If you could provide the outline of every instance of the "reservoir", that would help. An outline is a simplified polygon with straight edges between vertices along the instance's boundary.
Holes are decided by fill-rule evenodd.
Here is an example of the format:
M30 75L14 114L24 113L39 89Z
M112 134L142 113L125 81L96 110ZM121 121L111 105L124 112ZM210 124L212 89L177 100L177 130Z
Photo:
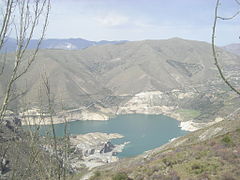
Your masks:
M188 131L183 131L179 126L179 121L169 117L162 115L155 115L133 114L127 115L120 115L111 119L107 121L76 121L68 123L68 134L73 135L89 133L93 132L114 133L118 133L124 136L124 138L111 140L112 144L121 144L125 142L129 142L124 148L123 152L119 153L117 157L130 157L138 155L146 151L153 149L162 145L168 142L173 138L179 137L185 135ZM56 124L55 126L56 136L63 136L65 124ZM43 135L45 131L51 127L50 125L46 126L41 126L40 131Z

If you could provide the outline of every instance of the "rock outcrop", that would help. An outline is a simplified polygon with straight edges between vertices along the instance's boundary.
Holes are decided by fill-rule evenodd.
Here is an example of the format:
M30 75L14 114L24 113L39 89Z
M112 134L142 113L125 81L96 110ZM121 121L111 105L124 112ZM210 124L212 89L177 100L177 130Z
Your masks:
M104 146L100 151L100 153L108 153L113 151L115 147L112 143L108 141L108 142L104 144ZM113 154L114 154L114 153L113 152Z
M120 152L121 152L124 147L126 143L118 145L114 145L111 143L111 139L122 138L123 136L119 134L110 134L95 132L97 133L91 133L80 135L70 137L71 151L73 152L70 159L70 163L73 168L74 169L78 169L84 167L91 168L102 165L112 162L116 162L118 159L116 155Z

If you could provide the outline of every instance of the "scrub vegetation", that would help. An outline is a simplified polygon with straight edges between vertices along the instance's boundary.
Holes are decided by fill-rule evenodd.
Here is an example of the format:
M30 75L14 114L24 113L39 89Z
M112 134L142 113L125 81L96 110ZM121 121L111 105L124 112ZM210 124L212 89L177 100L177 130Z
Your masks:
M201 114L199 111L190 109L180 109L176 111L178 112L176 113L180 113L180 114L184 119L189 120L196 118Z
M240 137L239 128L229 133L211 139L200 143L168 149L168 150L164 152L160 152L156 153L147 160L143 161L144 163L135 166L129 167L127 169L120 165L115 170L98 171L98 176L93 176L91 180L103 180L112 179L120 173L128 175L126 179L142 180L167 179L212 179L216 180L223 179L225 180L230 179L235 180L239 179L240 175Z

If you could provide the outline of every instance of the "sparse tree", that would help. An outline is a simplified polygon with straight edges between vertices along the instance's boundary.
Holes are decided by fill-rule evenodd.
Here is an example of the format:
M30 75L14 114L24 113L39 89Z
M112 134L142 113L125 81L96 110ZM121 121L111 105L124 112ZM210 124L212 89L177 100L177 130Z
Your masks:
M49 17L50 5L50 0L1 0L0 4L2 5L2 12L0 32L0 51L3 50L4 44L6 43L9 34L15 34L15 36L17 41L16 46L17 46L13 63L13 67L11 71L10 78L7 84L0 109L0 123L2 123L6 111L8 107L9 103L13 97L13 88L16 81L20 78L27 72L34 61L39 50L40 45L45 35ZM40 33L38 42L34 50L30 52L27 51L31 40L40 28ZM2 65L0 73L4 73L4 68L7 57L3 56L0 60Z
M22 93L17 94L16 84L17 80L27 73L32 64L35 60L40 47L40 45L45 35L49 17L50 7L50 0L0 0L0 78L4 78L8 77L6 86L5 85L4 93L1 97L0 108L0 127L1 127L10 102L15 99L20 97ZM2 166L6 166L5 160L6 161L7 155L15 156L14 160L10 162L11 166L11 174L8 178L15 179L19 179L18 175L21 174L23 179L28 179L32 177L34 179L49 179L51 176L51 165L44 161L45 156L44 152L40 149L39 138L36 134L28 136L23 139L17 137L25 134L18 135L14 132L10 131L6 138L9 138L5 141L1 142L0 147L0 163L1 167L0 170L3 169ZM6 44L10 36L13 36L16 40L16 49L13 56L9 56L7 53L7 48ZM29 140L27 148L25 152L27 155L26 162L22 164L21 155L19 151L23 150L22 145L26 143ZM29 51L28 50L32 38L38 38L37 43L33 50ZM4 172L0 172L0 179L3 178L2 173ZM7 65L8 67L8 71L4 72ZM3 131L8 133L8 130ZM3 76L5 74L8 76Z
M218 54L217 56L217 51L215 43L216 36L216 32L218 20L222 20L227 21L231 20L238 16L240 14L240 10L236 12L230 17L225 17L219 16L218 9L219 11L220 4L220 0L217 0L215 8L214 20L212 34L212 50L214 59L214 63L217 68L218 71L225 84L228 84L226 85L232 89L230 90L232 90L239 95L240 95L240 90L236 89L232 84L226 77L224 74L220 64L219 63ZM240 9L240 1L238 0L234 0L239 7Z

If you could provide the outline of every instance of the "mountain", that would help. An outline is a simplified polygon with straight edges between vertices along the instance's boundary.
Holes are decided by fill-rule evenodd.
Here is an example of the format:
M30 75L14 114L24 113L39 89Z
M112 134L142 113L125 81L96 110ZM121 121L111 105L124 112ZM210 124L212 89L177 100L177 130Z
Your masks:
M181 120L181 127L203 128L185 136L172 141L165 145L136 157L122 160L116 163L97 168L95 172L86 175L93 175L92 179L216 179L239 179L239 164L240 160L239 156L240 142L239 97L228 89L219 76L212 57L211 45L205 42L193 41L177 38L165 40L150 40L93 46L79 50L44 49L39 51L36 59L31 68L14 86L12 93L14 98L21 94L21 98L11 99L10 110L24 114L29 108L35 122L38 112L41 117L45 114L34 110L47 104L46 91L43 81L48 78L51 92L50 96L57 118L68 117L75 119L92 119L102 117L107 118L117 114L140 113L164 114ZM0 139L4 143L2 149L10 148L4 161L10 160L10 169L12 162L16 162L18 167L24 167L31 176L22 171L22 168L17 168L13 172L20 175L30 177L38 175L34 166L47 167L43 169L50 170L53 165L48 161L49 157L36 148L36 152L40 152L39 156L44 162L36 160L36 165L29 167L29 157L34 157L30 150L38 143L30 143L32 138L20 133L21 136L12 138L12 144L8 137L15 136L16 131L1 126ZM240 84L239 79L240 62L238 56L222 49L218 48L219 61L227 77L237 89ZM14 53L7 54L6 66L0 80L0 94L3 94L13 65ZM33 51L29 50L23 59L27 60ZM76 178L87 172L84 168ZM47 150L49 146L40 146L43 149ZM27 61L20 66L26 66ZM16 147L16 142L21 145ZM40 174L46 175L45 171ZM63 111L70 114L65 115ZM74 114L78 112L81 116Z
M238 43L234 43L236 44L231 44L223 47L223 49L224 49L230 52L235 54L240 55L240 44Z
M104 40L100 41L91 41L79 38L72 38L68 39L44 39L40 47L42 49L55 49L74 50L87 48L91 46L101 45L108 44L117 44L127 42L125 41L108 41ZM15 51L16 47L16 39L11 38L7 38L7 40L4 46L4 52L10 52ZM28 49L32 49L36 48L37 44L38 44L38 40L32 39L30 42Z
M63 103L65 110L79 109L79 111L101 113L96 118L102 117L105 119L119 112L119 114L140 112L145 113L161 113L182 120L189 120L196 119L200 122L213 120L225 116L230 112L235 110L239 103L237 99L224 84L218 76L217 70L213 62L211 47L208 43L177 38L165 40L150 40L93 46L80 50L41 50L38 55L35 62L27 74L18 81L15 86L23 92L23 98L17 103L12 103L11 110L16 111L16 104L23 109L25 102L29 102L28 108L41 106L42 102L46 100L46 95L43 83L43 75L46 74L49 79L53 98L56 105L56 112L60 111ZM220 63L224 68L224 72L237 87L239 85L238 74L240 67L239 57L224 50L218 49ZM8 77L11 67L10 66L5 69L6 77L0 80L0 90L2 94L6 85L5 81ZM87 117L83 114L74 118L79 119ZM13 53L8 56L9 60L6 62L11 62ZM91 119L93 119L97 116L92 117L86 116ZM31 54L31 50L27 53Z

